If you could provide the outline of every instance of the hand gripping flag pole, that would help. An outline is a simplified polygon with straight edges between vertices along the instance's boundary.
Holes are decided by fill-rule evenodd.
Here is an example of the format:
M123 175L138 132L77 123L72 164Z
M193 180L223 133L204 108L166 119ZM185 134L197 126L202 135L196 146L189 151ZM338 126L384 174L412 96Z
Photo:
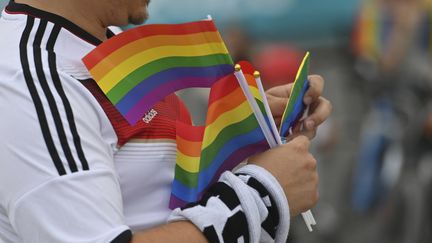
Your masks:
M312 226L312 225L316 225L316 222L312 213L310 209L307 211L302 213L302 216L309 231L311 232L313 231ZM277 142L277 146L279 146L286 143L286 140L282 141L282 140L277 130L276 125L274 121L274 119L270 119L271 123L272 130L275 136ZM262 96L265 97L265 92L262 83L259 71L255 71L254 74L255 79L259 90ZM264 98L263 100L264 106L268 115L271 117L273 117L268 103L266 98ZM305 111L304 116L308 115L307 114L307 111Z

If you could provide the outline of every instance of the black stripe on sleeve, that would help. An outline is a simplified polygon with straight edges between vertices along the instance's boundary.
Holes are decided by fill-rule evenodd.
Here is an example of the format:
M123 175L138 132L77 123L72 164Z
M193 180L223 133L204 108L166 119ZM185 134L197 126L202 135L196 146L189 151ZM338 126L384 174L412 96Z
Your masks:
M27 54L27 48L30 35L32 29L34 24L34 17L27 16L27 22L20 41L20 58L26 83L33 101L36 111L44 140L50 155L57 170L60 175L65 175L66 173L65 169L54 144L48 124L43 106L35 85L31 74L29 66L29 62Z
M71 135L72 133L74 143L77 153L82 165L83 170L89 170L89 165L82 148L81 139L78 133L77 128L75 122L73 111L69 101L65 93L57 70L56 59L56 54L54 53L54 49L55 43L59 34L61 27L57 25L55 25L52 30L51 34L47 43L48 59L51 76L56 89L63 103L70 129Z
M67 138L58 108L56 101L51 91L46 78L43 67L42 58L41 44L46 28L47 24L46 20L41 19L34 41L33 46L34 58L37 76L40 84L46 97L53 118L60 143L69 166L71 172L77 172L78 170L70 148L68 142Z
M264 185L254 178L250 176L247 182L247 185L255 189L259 194L261 198L263 198L268 197L270 201L270 205L266 205L268 212L267 218L263 221L261 225L264 230L274 239L276 235L277 228L279 224L280 220L277 205L271 194L268 191ZM249 176L246 174L239 173L235 175L238 175Z
M268 191L259 181L252 177L250 177L249 181L246 183L250 186L256 190L257 190L261 197L263 198L267 196L269 197L271 205L267 206L268 214L267 218L262 222L262 228L274 239L276 235L277 228L280 220L279 217L278 209L276 203L271 195Z
M206 206L209 199L216 196L219 197L230 210L234 210L235 208L241 204L239 199L235 191L229 186L226 183L222 182L218 182L214 184L207 190L199 201L190 203L181 208L182 210L200 205L205 207Z
M118 236L112 241L110 242L113 243L129 243L132 239L132 232L129 230L127 230L125 231Z

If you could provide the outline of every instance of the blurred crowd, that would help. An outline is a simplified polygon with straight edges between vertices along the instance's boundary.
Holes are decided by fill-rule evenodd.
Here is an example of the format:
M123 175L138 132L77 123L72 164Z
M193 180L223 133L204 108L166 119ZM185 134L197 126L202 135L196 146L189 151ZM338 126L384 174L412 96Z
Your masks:
M326 96L333 102L335 109L333 117L321 127L314 142L314 150L320 162L319 168L321 179L321 201L314 210L318 222L317 231L311 234L306 231L302 221L296 218L290 237L290 242L392 242L421 243L432 242L432 141L432 0L364 0L358 3L356 13L352 18L351 28L345 32L345 41L331 45L316 43L311 40L299 41L295 38L280 40L253 38L241 24L233 23L222 29L222 34L235 61L246 59L251 61L262 74L267 88L293 81L302 57L308 49L312 55L312 72L323 75L326 80Z

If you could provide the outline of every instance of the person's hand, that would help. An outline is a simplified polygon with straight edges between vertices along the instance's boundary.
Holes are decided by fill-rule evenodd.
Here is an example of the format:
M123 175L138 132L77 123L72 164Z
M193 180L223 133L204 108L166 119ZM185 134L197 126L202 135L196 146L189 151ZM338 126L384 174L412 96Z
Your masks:
M324 79L318 75L310 75L308 78L310 85L310 87L306 93L303 101L306 105L310 105L308 116L303 122L303 124L298 124L293 130L295 135L302 134L310 138L315 137L317 127L321 124L330 116L332 109L331 103L325 98L321 97L324 86ZM276 124L279 125L286 105L290 96L291 89L293 84L285 85L274 87L266 91L266 95ZM300 129L303 125L303 129L301 132Z
M249 163L257 165L262 167L271 173L278 181L283 188L289 204L291 216L295 216L302 212L304 212L313 207L317 202L319 197L318 192L318 177L316 160L309 152L310 140L305 136L299 135L286 144L280 146L249 158Z

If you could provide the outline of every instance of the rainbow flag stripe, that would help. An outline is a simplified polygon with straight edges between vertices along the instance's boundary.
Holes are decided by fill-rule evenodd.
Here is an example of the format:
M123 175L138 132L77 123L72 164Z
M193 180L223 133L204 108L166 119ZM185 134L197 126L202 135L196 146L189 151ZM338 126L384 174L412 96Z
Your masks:
M183 184L187 185L194 184L196 180L195 176L188 176L189 174L182 171L199 171L202 140L204 133L205 126L195 126L178 121L176 125L177 133L176 137L177 147L177 155L175 171L175 180L177 180ZM182 168L188 168L186 170Z
M156 103L169 94L178 90L191 87L209 87L216 81L233 72L233 62L215 25L212 20L205 20L181 24L170 24L147 25L132 29L110 39L99 46L82 59L84 63L103 92L130 124L135 124Z
M205 129L203 135L201 128L182 125L178 127L177 146L177 162L175 174L175 178L172 185L172 194L170 204L171 208L182 206L188 203L197 201L211 184L215 182L224 171L232 169L245 159L254 154L268 149L269 147L250 106L234 75L233 74L224 78L217 82L212 86L210 95ZM249 86L256 98L259 99L259 94L254 79L247 79L251 81ZM202 136L201 145L196 139ZM195 136L190 134L195 132ZM186 135L183 131L187 130Z
M293 84L290 97L281 120L280 133L281 137L287 137L289 134L289 129L292 128L301 117L306 107L303 102L304 95L309 87L308 74L309 72L310 56L309 52L307 52L301 64L296 77L294 84Z

